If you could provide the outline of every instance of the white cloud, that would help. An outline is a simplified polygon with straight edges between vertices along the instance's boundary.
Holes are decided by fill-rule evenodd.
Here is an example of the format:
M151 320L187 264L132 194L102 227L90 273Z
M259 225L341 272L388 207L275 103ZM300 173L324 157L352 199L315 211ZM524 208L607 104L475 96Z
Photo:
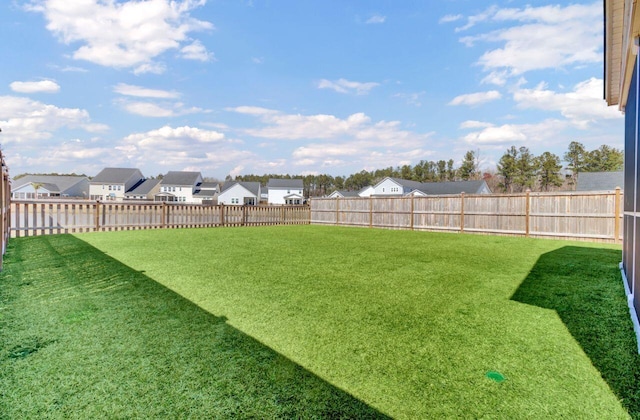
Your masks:
M456 32L460 32L469 29L479 23L488 20L492 16L493 16L498 9L496 6L492 6L483 12L476 15L469 16L467 19L467 23L463 26L455 29Z
M463 137L463 141L468 144L475 146L501 146L520 145L525 144L530 147L534 143L548 142L551 138L557 141L558 135L561 131L567 128L570 125L565 121L551 119L535 124L506 124L499 126L486 123L475 122L464 128L482 128L481 130L471 132Z
M256 158L255 153L244 150L238 150L231 147L234 141L227 139L224 134L214 130L206 130L188 126L178 127L165 126L158 129L126 136L115 149L125 155L128 161L142 168L153 161L154 167L161 167L172 170L185 170L185 168L201 168L198 170L215 170L230 163L235 165L254 162Z
M137 75L149 73L154 74L162 74L166 71L166 67L163 63L153 62L148 63L144 63L134 68L133 73Z
M477 121L473 120L467 120L460 124L460 128L463 129L484 128L491 127L494 125L493 124L486 122Z
M120 83L114 87L114 91L122 95L138 97L155 98L167 99L168 98L176 98L180 96L179 92L145 88L138 86Z
M207 51L206 47L198 40L197 40L192 43L184 47L180 50L183 58L187 59L200 61L205 62L211 61L215 60L214 54Z
M439 23L448 23L457 21L463 18L463 15L459 14L455 14L457 15L446 15L441 18L440 17Z
M422 92L406 93L398 93L393 95L393 97L403 99L407 104L419 107L422 105L421 100L420 98L426 93L423 90Z
M75 108L63 108L22 97L8 96L1 96L0 101L0 126L3 130L2 139L3 144L15 142L30 142L50 138L53 132L62 128L81 129L92 132L107 129L105 125L92 123L89 114L86 110Z
M491 8L480 14L469 17L466 25L457 29L459 31L465 30L483 21L500 22L517 22L516 25L486 33L461 38L460 41L471 47L480 42L495 42L503 44L502 47L486 51L478 60L478 64L483 66L486 71L503 71L512 76L535 70L602 62L602 4L597 2L588 5L548 6L505 9Z
M162 144L167 145L171 145L171 148L181 148L181 143L186 141L188 145L193 142L198 143L214 143L219 142L225 138L224 134L213 130L205 130L194 127L186 126L174 128L167 126L163 126L162 128L142 133L131 134L124 139L127 143L148 147L154 147Z
M491 90L493 91L481 92L460 95L456 97L449 102L449 105L457 106L458 105L466 105L473 106L478 105L499 99L503 96L497 90Z
M372 16L364 23L369 24L380 24L385 22L386 20L386 16L376 14Z
M260 115L264 115L277 114L279 111L271 110L266 108L253 106L240 106L233 108L226 108L227 111L236 112L236 113L259 116Z
M163 68L152 61L169 50L184 48L183 43L189 41L188 33L197 31L214 29L211 23L195 19L190 16L191 10L204 5L207 0L182 0L125 1L123 2L94 0L74 1L48 0L35 0L25 8L43 14L48 22L46 28L66 44L81 44L72 54L74 59L83 60L107 67L122 68L135 68L137 73L158 72Z
M132 114L148 117L171 117L175 115L172 109L167 109L153 103L145 102L126 102L123 106L126 111Z
M60 91L60 87L55 81L49 80L41 80L43 81L29 82L15 81L10 84L11 91L22 93L56 93Z
M342 93L354 93L360 95L366 94L375 87L379 86L379 83L371 82L362 82L350 81L342 78L335 81L331 81L326 79L321 79L316 86L320 89L331 89L337 92Z
M602 99L603 85L603 79L591 78L575 85L572 91L565 93L558 93L548 89L545 84L541 84L532 89L518 89L514 94L514 99L520 108L531 108L559 112L578 128L585 129L595 122L605 119L618 119L624 116L614 108L608 107Z
M481 84L491 84L499 86L503 86L506 84L508 75L506 71L492 71L486 76L481 80Z
M128 112L137 115L148 117L172 117L196 113L208 112L207 111L197 107L185 108L183 103L176 103L172 105L160 105L150 102L137 102L122 101L121 103L123 108Z

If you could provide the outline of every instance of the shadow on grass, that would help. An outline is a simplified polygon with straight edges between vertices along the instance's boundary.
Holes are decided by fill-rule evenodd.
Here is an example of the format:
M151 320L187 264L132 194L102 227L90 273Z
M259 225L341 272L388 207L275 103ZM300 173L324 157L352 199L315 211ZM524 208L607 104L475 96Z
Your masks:
M576 247L567 246L541 256L529 274L514 294L512 300L544 308L555 310L569 331L591 360L593 364L633 418L640 418L640 358L637 353L637 347L618 265L622 255L619 250Z
M58 235L12 240L0 280L0 300L5 308L1 321L4 337L0 341L0 380L4 388L0 394L0 409L13 418L39 417L192 418L388 418L384 414L324 380L226 323L224 318L210 314L181 296L73 236ZM47 346L34 346L43 341Z

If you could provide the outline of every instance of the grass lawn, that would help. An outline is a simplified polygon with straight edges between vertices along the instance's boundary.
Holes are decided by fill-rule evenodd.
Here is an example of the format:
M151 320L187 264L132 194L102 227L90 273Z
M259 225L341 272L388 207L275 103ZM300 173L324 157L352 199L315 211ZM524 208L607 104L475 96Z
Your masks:
M273 227L133 231L11 239L0 282L0 417L17 418L50 417L183 417L200 418L251 417L438 418L446 417L531 418L640 418L640 363L618 268L620 247L533 239L311 226L277 226Z

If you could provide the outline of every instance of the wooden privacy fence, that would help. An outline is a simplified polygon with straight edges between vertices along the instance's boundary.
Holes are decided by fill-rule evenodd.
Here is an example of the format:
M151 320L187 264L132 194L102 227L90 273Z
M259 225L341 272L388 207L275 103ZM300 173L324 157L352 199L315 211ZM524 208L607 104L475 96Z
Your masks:
M70 200L62 201L48 199L39 201L11 201L11 237L18 237L64 233L165 228L211 227L226 226L252 226L286 224L309 224L309 207L302 206L210 206L187 204L159 203L129 203L125 202L109 203Z
M311 199L311 224L332 224L336 225L432 231L442 231L584 240L589 241L619 243L622 238L622 211L621 206L622 194L619 188L614 191L600 192L525 193L517 194L471 195L466 194L418 197L385 197L322 199Z

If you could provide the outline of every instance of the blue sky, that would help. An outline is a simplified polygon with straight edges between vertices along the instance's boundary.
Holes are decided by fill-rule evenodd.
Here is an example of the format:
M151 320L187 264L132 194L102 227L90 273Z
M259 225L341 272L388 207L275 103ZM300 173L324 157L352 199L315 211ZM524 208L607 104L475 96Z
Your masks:
M136 167L149 177L172 170L191 170L222 179L227 175L276 173L348 175L355 172L449 158L459 163L466 150L478 151L483 169L491 169L509 146L527 146L536 155L548 150L562 156L571 140L581 141L589 150L604 144L622 148L623 115L603 102L602 1L546 2L463 0L414 1L164 0L134 1L94 0L35 0L3 2L0 8L1 55L0 80L0 142L12 175L25 172L83 173L92 176L105 167Z

